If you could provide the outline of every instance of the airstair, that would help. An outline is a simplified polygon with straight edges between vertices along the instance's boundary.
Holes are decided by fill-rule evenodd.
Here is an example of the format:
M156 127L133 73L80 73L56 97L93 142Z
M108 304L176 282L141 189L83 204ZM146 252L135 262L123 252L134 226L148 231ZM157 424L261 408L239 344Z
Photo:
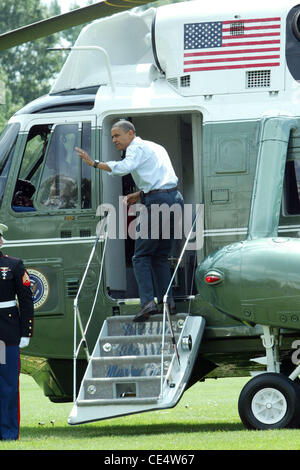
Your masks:
M107 238L107 233L104 238L98 234L74 303L74 336L73 407L67 423L73 425L135 413L174 407L178 402L186 388L197 357L205 326L205 319L200 316L193 316L187 313L170 314L167 301L167 292L164 299L163 314L151 316L146 322L134 323L132 315L118 315L106 318L91 355L87 344L86 335L95 307L102 276L103 264ZM98 287L90 316L85 327L83 327L78 304L80 293L99 239L104 242L104 246L99 275ZM86 353L88 364L77 395L76 372L77 358L82 345ZM188 237L170 283L170 287L185 250L189 237ZM80 328L81 340L77 345L77 324Z
M104 323L81 384L79 392L68 420L69 424L76 424L118 416L175 406L184 392L194 364L203 333L205 322L202 317L195 317L184 314L177 314L171 317L172 327L176 342L178 357L174 351L170 326L165 324L165 335L163 335L164 322L162 315L157 315L142 323L133 323L133 316L116 316L107 318Z

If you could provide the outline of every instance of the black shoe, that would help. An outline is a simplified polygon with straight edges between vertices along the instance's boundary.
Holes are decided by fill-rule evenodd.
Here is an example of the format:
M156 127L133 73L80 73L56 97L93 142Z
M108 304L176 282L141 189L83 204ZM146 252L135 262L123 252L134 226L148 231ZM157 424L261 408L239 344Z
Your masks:
M143 306L140 312L134 317L133 321L136 322L142 322L146 320L152 315L157 314L159 313L156 305L154 301L153 300L143 305Z
M171 315L175 315L176 313L176 305L174 300L173 299L169 299L168 301L169 311ZM158 307L158 311L159 313L163 313L163 308L164 306L163 302L159 302L157 306Z

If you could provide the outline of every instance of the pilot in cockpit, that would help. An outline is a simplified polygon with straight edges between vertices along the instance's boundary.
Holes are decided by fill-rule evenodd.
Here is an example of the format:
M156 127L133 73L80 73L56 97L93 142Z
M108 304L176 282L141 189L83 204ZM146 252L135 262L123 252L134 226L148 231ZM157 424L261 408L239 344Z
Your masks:
M26 180L18 179L16 185L12 205L13 210L17 212L24 212L35 211L33 203L32 197L35 191L35 187L30 181Z

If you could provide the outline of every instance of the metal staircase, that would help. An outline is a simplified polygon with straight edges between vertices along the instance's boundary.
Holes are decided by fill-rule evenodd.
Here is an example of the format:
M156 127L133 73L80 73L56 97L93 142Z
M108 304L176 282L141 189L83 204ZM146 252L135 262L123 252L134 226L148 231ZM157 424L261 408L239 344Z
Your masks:
M103 324L92 354L89 353L86 335L96 305L96 301L101 283L107 238L107 231L104 237L101 232L105 222L105 217L99 228L74 304L74 339L73 398L74 404L68 422L72 425L140 412L171 407L175 406L185 390L197 356L206 321L200 316L192 316L187 313L179 313L171 317L168 306L168 294L195 224L195 219L182 251L163 301L163 314L151 316L147 321L140 323L133 322L133 316L120 315L107 318ZM104 243L98 285L89 319L84 328L79 310L79 296L99 239ZM76 362L82 345L86 353L88 365L80 387L78 396L76 396ZM81 340L77 346L77 324L80 328Z
M172 321L172 329L164 321L163 315L156 315L144 323L134 323L131 316L116 316L107 318L103 325L97 342L88 364L79 392L68 420L69 424L78 424L128 414L175 406L184 391L195 361L206 321L201 317L196 317L185 314L178 314L171 317ZM174 334L177 345L179 360L175 352L172 340L172 330ZM165 335L163 330L165 325Z

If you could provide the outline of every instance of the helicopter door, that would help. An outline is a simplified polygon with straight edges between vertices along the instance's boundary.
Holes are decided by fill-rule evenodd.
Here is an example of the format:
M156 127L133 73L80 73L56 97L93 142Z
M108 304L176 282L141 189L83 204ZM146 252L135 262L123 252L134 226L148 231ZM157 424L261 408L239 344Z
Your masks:
M178 185L183 195L186 206L186 214L188 212L187 205L194 210L196 200L198 204L202 199L201 172L201 147L202 117L200 113L160 113L158 114L142 114L125 117L132 121L139 135L144 139L159 143L165 147L169 153L173 166L178 177ZM130 174L119 178L114 178L102 171L101 176L103 184L103 199L119 210L122 215L116 222L117 232L122 235L109 240L107 245L106 276L108 290L112 298L125 299L138 299L138 290L133 271L132 258L134 251L134 239L130 236L129 227L133 227L136 216L128 211L124 217L123 212L122 196L138 191ZM186 298L195 293L194 278L194 268L196 264L196 256L201 254L191 249L186 251L183 261L175 277L173 285L173 291L176 298ZM110 160L116 160L120 159L119 151L112 146L110 130L113 124L120 116L106 116L103 125L102 155ZM177 240L174 244L172 252L169 259L172 273L176 267L181 249L181 240ZM189 230L185 229L187 235ZM188 213L192 215L192 210Z
M95 128L95 117L84 116L77 120L51 121L45 119L33 122L28 129L23 155L16 176L10 211L13 216L13 221L10 225L10 232L15 234L15 239L5 246L11 247L11 255L22 257L31 277L37 315L62 315L73 308L73 303L95 234L96 218L97 183L95 179L95 172L81 161L75 150L76 146L83 148L93 156L95 152L96 133ZM90 288L95 283L97 276L90 272Z

